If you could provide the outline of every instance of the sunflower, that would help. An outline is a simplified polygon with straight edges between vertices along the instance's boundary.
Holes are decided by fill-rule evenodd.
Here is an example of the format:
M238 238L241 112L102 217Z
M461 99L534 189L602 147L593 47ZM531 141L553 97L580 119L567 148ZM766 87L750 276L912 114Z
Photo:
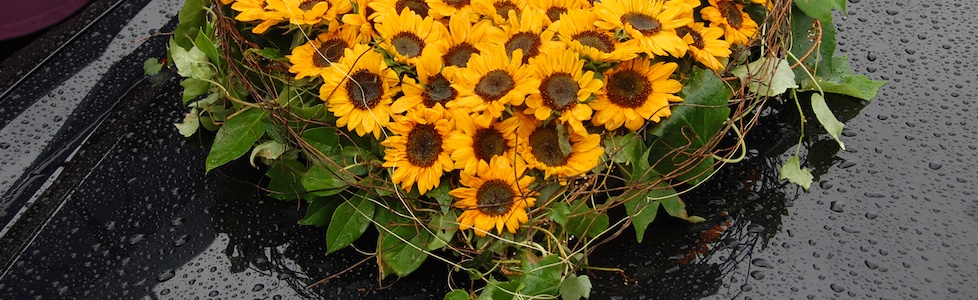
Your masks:
M524 165L523 161L515 157L516 145L516 130L520 123L514 116L501 121L494 121L486 119L474 119L463 112L455 111L456 128L446 144L451 151L451 157L455 162L455 168L467 174L474 175L488 167L490 162L494 159L499 158L518 165Z
M571 10L561 20L554 23L548 30L556 31L558 38L580 54L594 60L605 62L617 62L629 60L635 58L642 49L637 39L623 42L616 38L611 31L600 29L593 25L598 21L598 15L590 10Z
M472 12L472 4L473 0L425 0L429 8L428 13L434 17L443 17L447 16L452 18L463 17L471 22L475 22L479 17Z
M546 179L554 175L562 179L583 174L597 166L604 151L601 145L601 138L599 134L589 134L585 132L576 132L572 130L558 130L558 124L549 122L541 126L534 126L532 131L526 130L521 131L520 139L520 153L530 167L544 171ZM562 148L561 144L570 145L571 149Z
M757 33L758 25L747 13L743 12L743 5L730 0L709 0L710 5L700 10L703 19L711 22L711 26L724 28L724 39L733 44L747 45L749 41Z
M286 55L292 64L289 71L296 74L296 79L313 76L317 77L325 74L333 62L338 62L343 55L345 50L360 42L360 36L355 27L347 26L343 26L338 30L320 34L316 39L293 49L291 55Z
M687 26L681 27L676 30L677 34L685 40L689 46L689 54L696 60L708 68L715 70L721 69L723 65L718 58L726 58L730 56L731 52L729 42L720 39L723 35L723 30L717 27L705 27L701 22L695 22Z
M519 17L524 9L529 8L524 0L472 0L472 11L479 16L483 16L491 20L496 24L505 24L509 18L511 13L515 13L515 16Z
M561 15L571 11L591 9L592 5L589 1L585 0L527 0L529 6L543 10L551 22L555 22L561 18Z
M452 16L448 22L448 33L442 40L437 42L424 50L427 51L434 51L439 54L443 64L448 67L457 67L462 68L466 67L468 62L473 54L479 54L482 49L491 48L490 37L497 38L505 35L503 31L488 20L483 20L473 24L465 16Z
M417 62L416 70L418 77L417 81L410 77L405 77L404 81L401 85L404 96L397 98L391 107L393 113L398 114L406 112L414 108L422 107L426 108L445 107L448 102L453 101L458 97L458 91L452 85L451 81L442 72L443 68L443 64L439 53L426 48Z
M445 146L445 142L452 130L449 120L443 117L444 109L427 109L415 111L405 116L396 116L389 128L393 134L380 144L386 147L383 167L392 168L391 181L396 184L400 184L404 190L410 192L413 185L417 185L419 192L423 195L428 191L439 186L441 176L446 172L453 170L453 162Z
M596 4L594 8L598 16L598 21L594 24L600 28L611 31L622 29L633 39L638 40L644 49L646 54L651 55L682 57L687 49L686 43L674 33L676 28L686 25L694 21L683 13L685 9L692 9L685 5L671 5L667 8L663 7L664 0L606 0Z
M523 176L525 168L514 167L505 160L494 159L490 163L490 167L475 176L464 173L461 174L460 183L465 186L451 190L449 194L457 199L454 206L465 211L457 218L460 230L474 229L474 233L479 236L484 236L495 227L496 231L501 234L504 227L511 233L516 233L521 223L525 223L529 220L526 209L535 205L536 192L530 190L529 186L535 179L530 176Z
M589 104L596 112L592 118L594 125L604 126L609 130L615 130L623 125L630 130L638 130L648 119L657 122L662 118L670 116L669 102L679 102L683 100L674 94L679 92L682 88L681 82L669 78L679 65L675 63L660 62L653 64L645 58L639 58L623 63L605 74L604 94L599 95L598 99Z
M266 4L265 0L239 0L230 5L232 9L239 12L235 17L236 20L245 22L256 21L263 21L251 31L256 34L262 34L267 31L270 27L275 25L283 21L283 17L278 14L273 13L265 9Z
M526 100L527 109L523 112L540 120L548 120L554 112L558 113L561 122L580 132L586 131L581 121L591 119L592 109L585 102L593 95L599 93L603 84L600 80L595 79L592 71L583 72L584 62L572 49L563 49L542 54L536 58L531 59L530 64L536 66L536 78L540 79L540 85L537 92L530 94Z
M227 5L232 3L236 0L222 0L220 1L223 5Z
M369 8L374 12L369 17L379 23L386 15L397 15L405 9L408 9L425 19L430 15L435 19L440 19L444 16L430 14L431 10L429 4L423 0L370 0Z
M377 17L374 9L368 6L377 2L376 0L351 0L354 4L355 9L348 13L342 15L340 19L345 26L353 26L359 29L360 33L368 37L379 37L375 29L374 30L375 17Z
M500 37L490 36L490 41L501 41L508 55L512 56L513 52L517 49L521 49L523 54L522 61L525 65L530 59L542 53L560 46L556 42L552 41L554 34L552 31L545 31L542 29L552 24L543 10L528 7L520 12L517 18L509 18L503 26L505 28L504 35Z
M267 4L266 8L274 14L280 17L284 20L288 20L291 24L300 25L315 25L323 23L330 23L336 20L336 16L348 12L352 9L352 4L347 0L266 0Z
M534 67L522 63L522 50L515 50L511 59L501 45L487 49L479 54L472 55L467 67L458 70L453 86L459 91L459 99L448 107L453 109L457 108L466 109L474 113L479 113L478 118L498 119L501 115L507 104L518 106L522 104L526 95L535 91L535 87L539 86L539 80L533 77Z
M321 88L319 97L327 102L328 110L337 117L337 126L345 127L361 136L371 133L379 139L383 128L390 122L391 114L391 97L399 91L397 74L385 64L383 56L366 45L358 44L351 49L347 49L343 57L323 76L324 82Z
M415 64L415 62L420 56L427 45L435 43L442 38L446 30L444 25L430 17L423 18L411 10L407 9L397 14L393 14L383 17L381 21L376 24L376 28L380 36L384 39L380 46L390 52L398 62Z

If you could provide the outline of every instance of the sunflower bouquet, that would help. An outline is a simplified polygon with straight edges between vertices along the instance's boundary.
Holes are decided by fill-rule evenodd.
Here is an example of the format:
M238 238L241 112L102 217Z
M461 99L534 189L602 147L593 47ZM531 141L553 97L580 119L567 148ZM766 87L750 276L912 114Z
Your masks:
M579 271L589 268L587 255L598 245L632 227L639 242L659 212L695 223L705 219L687 214L680 194L709 179L718 167L744 156L744 139L769 97L789 93L780 100L809 101L828 133L837 138L842 129L820 96L830 91L871 100L881 84L850 73L844 58L835 57L830 7L843 8L839 1L693 0L327 0L187 0L170 41L169 57L183 81L183 101L191 110L176 127L188 138L201 127L216 132L205 166L208 171L246 155L266 172L268 196L285 201L302 201L307 213L301 224L326 227L327 253L343 249L364 236L376 237L374 256L382 276L407 276L428 259L438 259L471 276L473 290L455 290L446 297L467 298L476 294L499 299L520 296L572 299L588 297L591 284ZM782 177L807 187L812 179L796 157L782 169Z

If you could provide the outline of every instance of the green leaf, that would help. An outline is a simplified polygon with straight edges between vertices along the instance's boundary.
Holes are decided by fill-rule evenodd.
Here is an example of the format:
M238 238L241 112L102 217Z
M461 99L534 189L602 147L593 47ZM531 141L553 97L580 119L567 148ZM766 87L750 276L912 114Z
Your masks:
M288 149L288 145L284 144L274 141L267 141L262 143L255 147L252 151L249 159L250 163L253 167L257 167L254 161L256 157L261 157L265 159L273 160L276 159L284 153Z
M832 137L837 141L841 149L845 150L844 143L841 141L840 136L842 132L844 124L837 120L837 119L833 113L829 108L821 94L817 93L813 93L811 97L811 104L814 112L818 120Z
M470 300L470 297L468 292L464 290L458 289L456 289L451 292L447 293L444 297L443 300Z
M214 73L208 62L207 55L202 51L196 47L192 47L187 50L175 44L174 40L170 39L169 52L172 59L177 68L177 71L180 76L188 78L207 79L213 78Z
M253 144L264 135L265 127L261 125L261 120L265 117L263 111L259 109L247 109L236 116L227 120L217 133L214 141L206 160L206 170L207 172L227 163L242 156L250 150Z
M196 37L194 43L194 47L190 50L197 49L206 55L210 62L217 64L221 61L217 47L213 41L208 38L205 34L199 33Z
M197 108L191 108L191 112L186 113L182 123L174 123L174 126L178 129L179 133L185 137L189 137L193 135L198 129L200 124L199 114Z
M151 57L146 60L143 65L144 71L145 76L153 76L157 74L162 70L162 66L156 57Z
M199 28L203 27L206 20L206 12L205 8L211 2L206 0L186 0L178 15L179 22L173 33L173 39L181 46L185 48L190 48L196 36L199 32Z
M427 258L428 254L422 251L423 247L421 241L422 240L419 234L426 234L425 231L413 226L399 226L391 229L391 232L383 231L380 233L379 249L382 267L388 269L400 278L408 275L417 269ZM389 273L383 272L382 277L386 277ZM406 243L397 237L404 239Z
M832 60L831 59L834 54L836 46L836 32L831 19L823 20L819 22L803 13L798 8L793 8L791 20L792 33L791 46L790 50L794 57L798 59L804 58L802 61L807 70L823 70L831 67ZM807 79L808 75L805 68L795 68L794 71L796 79Z
M582 298L589 298L592 287L591 283L587 275L582 275L578 276L568 276L561 284L560 290L561 300L578 300Z
M660 200L659 201L666 212L671 216L682 219L688 221L692 223L698 223L706 220L702 217L694 216L689 216L686 210L686 206L684 202L677 196L676 197L674 192L673 195L668 198Z
M846 9L845 0L796 0L792 2L807 15L813 18L823 21L831 20L832 9L834 8L841 9L844 13Z
M660 201L651 201L652 198L660 194L665 194L661 190L654 188L647 193L635 193L622 195L626 212L632 218L632 225L636 233L636 241L640 243L643 241L646 229L655 219L660 205ZM667 190L673 190L671 188Z
M186 78L179 83L184 88L182 96L182 100L184 104L185 104L197 97L206 93L209 91L211 86L210 83L205 81L194 78Z
M334 199L320 198L316 198L308 207L304 218L300 219L297 223L301 225L305 225L321 227L327 225L330 217L341 202Z
M870 100L876 97L880 88L887 82L883 81L877 81L868 79L865 75L853 75L850 65L846 56L841 56L837 57L832 57L828 68L820 68L817 73L814 81L810 78L802 81L802 91L818 91L820 86L823 92L841 94L858 98L864 100Z
M346 189L349 185L347 182L340 178L337 171L334 171L322 164L315 164L304 174L302 176L300 181L305 190L312 194L325 197L337 194Z
M370 221L373 216L376 206L371 200L360 194L357 194L351 199L340 204L333 214L328 228L326 237L327 245L327 254L331 253L348 246L362 235L370 224Z
M797 184L807 190L809 189L813 181L813 174L808 170L800 167L799 158L796 156L791 156L784 164L780 170L779 180L787 179L790 182Z
M694 184L706 179L713 167L713 158L708 156L701 158L691 157L700 148L708 145L724 124L730 112L727 102L732 92L725 82L711 71L696 67L680 93L685 102L672 109L672 115L653 128L652 134L660 138L651 144L650 158L656 164L652 167L658 174L679 174L678 179ZM685 164L691 159L701 159L698 163L690 165Z
M542 295L553 295L557 293L560 286L563 267L560 262L559 256L555 254L548 255L541 259L536 257L528 250L524 255L522 262L523 277L521 282L521 286L518 291L522 294L527 296Z
M487 284L485 288L478 298L480 300L510 300L514 299L514 295L521 284L518 280L514 280L502 282L496 280L490 279L489 284Z
M457 216L455 211L449 211L443 215L435 215L431 220L428 227L436 234L427 244L427 249L430 251L440 249L446 245L451 241L458 229L458 225L456 223Z
M591 209L586 203L586 201L578 201L571 214L573 216L568 219L566 227L567 231L578 237L595 237L608 228L609 224L609 218L607 214L600 213Z
M445 177L443 179L438 186L428 191L425 195L431 198L434 198L438 203L442 214L446 214L450 212L454 200L454 196L448 195L451 189L451 185Z
M306 172L306 166L299 162L294 160L279 160L270 165L265 175L270 179L267 187L270 191L268 196L281 200L291 200L306 196L306 192L300 181L301 175Z
M795 81L795 75L790 67L792 65L785 59L774 58L768 57L762 57L757 60L746 65L739 66L731 71L733 75L738 76L750 91L762 96L776 96L782 94L789 88L797 88L798 86Z
M321 152L325 155L329 156L335 154L336 150L337 150L338 138L335 128L323 127L315 127L317 128L308 129L302 132L301 135L302 139Z
M566 225L568 216L571 214L570 207L566 203L562 202L557 202L552 205L547 217L557 223L562 225Z

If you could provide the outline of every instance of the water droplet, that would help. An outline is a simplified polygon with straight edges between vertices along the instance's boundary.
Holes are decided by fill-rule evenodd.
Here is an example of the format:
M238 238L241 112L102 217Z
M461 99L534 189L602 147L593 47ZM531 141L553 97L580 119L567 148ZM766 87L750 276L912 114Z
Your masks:
M937 170L941 168L942 166L942 164L936 162L932 162L927 166L933 170Z
M185 219L181 217L177 217L171 220L171 225L177 227L175 226L180 226L184 224L185 220Z
M819 183L819 187L824 190L828 190L832 188L833 186L834 185L830 182L826 181L822 181Z
M158 282L164 282L169 280L175 277L175 272L172 270L166 270L160 274L157 278Z
M146 239L144 238L146 238L144 234L134 234L129 240L130 245L135 245L140 243Z
M0 149L8 149L11 145L10 143L6 142L0 142Z
M871 52L867 54L867 60L871 61L875 61L877 58L877 56L873 53Z
M751 264L758 267L767 268L773 268L772 264L766 260L761 258L756 258L751 261Z
M830 284L830 288L834 291L838 293L845 291L845 289L843 286L833 283L834 284Z
M878 268L878 264L875 263L868 260L867 260L863 262L865 263L865 265L870 269L874 270Z
M845 204L843 201L832 201L830 204L830 210L834 212L844 212L844 208Z
M251 291L254 292L256 292L260 291L264 289L264 285L262 284L256 284L252 289Z
M183 235L174 240L173 245L175 247L180 247L184 245L190 240L190 236L188 235Z
M752 271L751 273L750 271L750 276L756 280L760 280L764 278L765 276L763 272L759 271Z
M879 216L875 213L871 212L867 212L865 215L866 218L871 220L874 219L875 219Z
M213 297L215 297L219 295L219 291L215 291L217 290L213 291L212 291L208 293L208 296Z

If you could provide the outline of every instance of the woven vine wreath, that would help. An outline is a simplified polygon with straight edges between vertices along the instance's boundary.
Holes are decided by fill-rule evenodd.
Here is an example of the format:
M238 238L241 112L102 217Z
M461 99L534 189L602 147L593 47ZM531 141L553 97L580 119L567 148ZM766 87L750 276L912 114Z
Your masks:
M359 0L188 0L179 15L179 23L170 40L168 60L183 78L183 101L190 111L176 127L188 138L202 128L216 132L206 163L207 172L250 153L250 162L266 172L268 196L283 201L304 201L307 213L301 224L326 227L327 253L347 247L372 227L378 235L373 253L382 276L407 276L428 259L437 259L471 276L473 282L446 295L448 299L524 297L576 299L589 297L591 282L578 272L589 268L587 253L631 225L640 243L654 218L673 217L699 223L704 218L688 215L680 195L709 179L722 164L736 163L746 152L744 140L768 101L792 101L800 109L809 105L829 135L838 140L842 127L822 98L828 92L870 100L883 83L852 74L845 57L833 57L835 42L830 10L844 8L844 0L765 1L698 0ZM781 177L808 188L812 174L800 165L797 152L781 168ZM153 58L145 64L148 74L159 70L163 65ZM609 210L624 210L624 217L609 217Z

